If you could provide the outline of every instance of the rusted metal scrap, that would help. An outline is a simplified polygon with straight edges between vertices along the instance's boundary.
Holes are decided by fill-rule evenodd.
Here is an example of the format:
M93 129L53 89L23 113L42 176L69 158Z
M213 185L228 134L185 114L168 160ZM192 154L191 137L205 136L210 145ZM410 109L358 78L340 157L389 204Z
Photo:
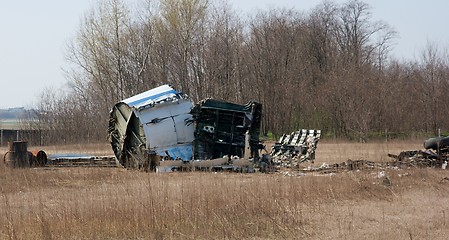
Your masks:
M447 162L447 155L440 155L430 150L415 150L413 151L403 151L398 155L390 154L387 155L395 160L390 164L398 167L441 167L446 160Z
M246 160L257 161L259 157L258 152L262 145L259 140L259 132L261 120L262 104L252 101L245 105L241 105L210 99L206 99L195 104L186 96L167 85L163 85L119 102L113 108L110 113L109 128L108 133L110 142L118 164L126 168L167 171L192 167L199 168L229 167L248 168L254 163L247 161L236 161L246 155Z
M32 151L28 151L28 142L24 141L16 141L8 143L9 150L4 154L3 158L5 166L12 168L46 167L115 167L115 156L95 156L83 154L53 154L47 155L46 151L40 150Z
M4 154L3 158L5 166L12 168L16 168L35 167L44 166L47 162L47 154L43 151L38 151L32 152L28 151L28 142L24 141L15 141L8 143L8 151Z
M391 164L398 167L432 167L441 168L445 169L447 165L448 161L449 153L449 137L439 137L435 138L431 138L424 141L424 148L427 150L422 150L404 151L397 155L391 154L387 155L395 160Z
M273 145L271 151L272 161L277 165L283 167L293 167L297 166L301 163L307 161L314 161L315 157L315 151L317 147L318 142L321 137L321 130L311 130L301 129L301 130L287 134L282 135L278 142Z

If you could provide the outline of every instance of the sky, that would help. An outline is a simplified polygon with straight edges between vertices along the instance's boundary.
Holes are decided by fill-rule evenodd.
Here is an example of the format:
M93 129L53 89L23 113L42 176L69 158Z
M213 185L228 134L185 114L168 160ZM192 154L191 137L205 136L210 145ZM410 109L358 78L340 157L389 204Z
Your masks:
M0 0L0 108L24 107L29 108L36 106L39 97L43 91L49 89L62 90L67 82L63 69L68 66L64 56L67 43L75 36L80 27L81 19L95 4L95 0ZM415 0L363 0L371 6L372 20L380 20L387 23L398 32L398 38L395 39L391 55L398 60L414 60L420 58L420 54L430 43L446 50L449 46L449 33L447 24L449 24L449 0L433 0L429 1ZM232 7L239 13L243 15L252 14L260 10L267 10L273 8L294 8L299 11L308 12L322 2L317 0L229 0ZM346 0L333 0L336 4L346 3ZM130 7L134 6L136 0L127 0L132 2Z

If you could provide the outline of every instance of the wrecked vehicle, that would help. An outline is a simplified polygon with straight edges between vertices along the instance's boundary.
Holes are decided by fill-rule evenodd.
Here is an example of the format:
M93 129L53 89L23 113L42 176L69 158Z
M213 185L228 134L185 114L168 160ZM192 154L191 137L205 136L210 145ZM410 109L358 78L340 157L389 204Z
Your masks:
M437 137L425 140L423 145L426 150L403 151L399 155L389 154L387 155L395 160L391 165L402 167L402 166L413 167L434 167L446 169L448 161L449 155L449 137Z
M121 101L114 106L110 113L108 136L118 164L126 168L147 169L162 171L171 171L175 169L191 168L204 168L211 169L215 168L250 169L253 163L259 158L258 151L262 146L259 140L262 107L260 103L252 101L245 105L240 105L206 98L195 105L188 97L174 89L169 85L164 85Z

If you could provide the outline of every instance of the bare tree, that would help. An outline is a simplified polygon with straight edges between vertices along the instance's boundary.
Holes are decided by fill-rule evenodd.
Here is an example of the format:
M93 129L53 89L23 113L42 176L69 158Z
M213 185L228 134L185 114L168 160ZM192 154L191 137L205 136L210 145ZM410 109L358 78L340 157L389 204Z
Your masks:
M160 52L166 56L162 60L167 76L167 80L180 86L181 90L188 94L193 94L193 98L196 99L201 95L201 84L198 84L203 81L203 70L202 53L204 50L205 27L208 4L208 0L160 0L160 15L156 17L155 24Z
M420 92L424 101L425 108L423 109L425 115L429 117L429 120L426 124L426 131L429 124L431 131L438 135L438 130L444 123L443 119L445 119L444 113L447 111L441 111L441 110L447 101L445 100L446 90L443 86L447 86L448 74L447 76L448 61L437 48L435 44L428 43L426 49L422 52L421 63L420 79L423 87Z

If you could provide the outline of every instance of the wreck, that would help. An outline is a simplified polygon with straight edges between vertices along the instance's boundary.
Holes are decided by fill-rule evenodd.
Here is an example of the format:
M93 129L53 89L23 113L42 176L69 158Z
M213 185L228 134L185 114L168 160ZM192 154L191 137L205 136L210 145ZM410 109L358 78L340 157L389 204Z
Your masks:
M259 159L259 150L262 146L259 140L262 105L254 101L242 105L211 99L206 99L195 104L185 95L175 90L169 85L164 85L126 99L115 104L110 113L108 136L116 158L117 164L126 168L166 171L185 168L217 168L250 169L254 161Z
M399 155L391 154L387 155L395 160L392 163L393 166L404 167L402 166L413 167L434 167L439 168L446 169L449 159L449 136L445 136L443 137L439 136L439 137L430 138L424 141L423 145L426 150L421 150L403 151Z

